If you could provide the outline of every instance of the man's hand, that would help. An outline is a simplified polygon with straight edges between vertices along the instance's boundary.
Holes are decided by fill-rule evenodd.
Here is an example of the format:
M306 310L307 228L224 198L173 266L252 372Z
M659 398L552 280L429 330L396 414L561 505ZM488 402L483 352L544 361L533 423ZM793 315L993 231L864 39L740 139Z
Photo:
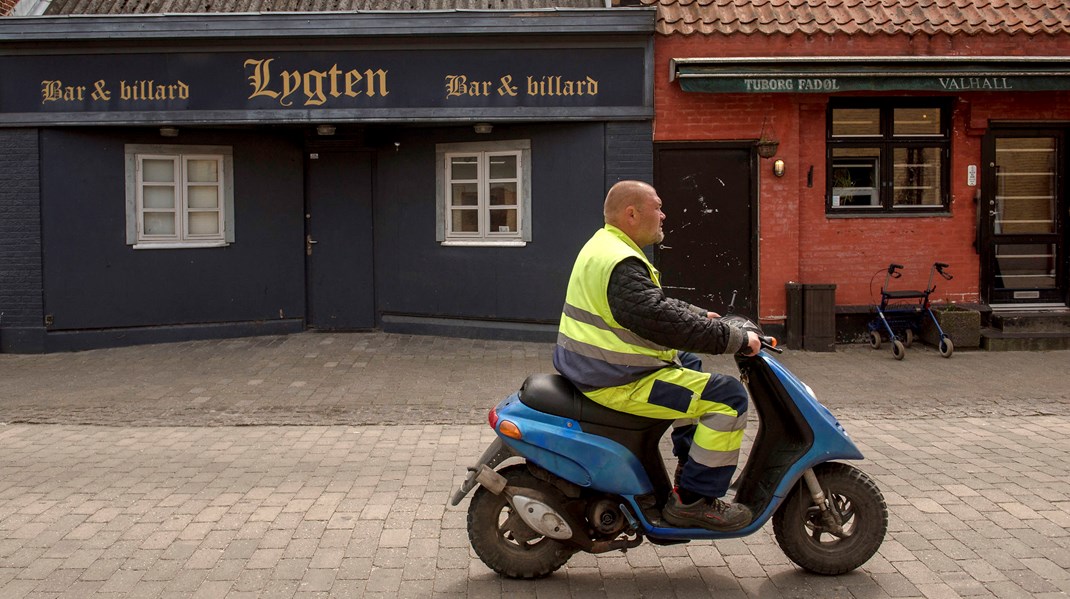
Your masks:
M746 351L741 351L742 355L751 356L756 355L761 349L761 342L759 337L756 333L748 331L746 334L747 336L747 340L745 345Z
M707 314L707 318L713 320L711 319L715 319L720 318L721 315L717 313L712 311L708 311Z

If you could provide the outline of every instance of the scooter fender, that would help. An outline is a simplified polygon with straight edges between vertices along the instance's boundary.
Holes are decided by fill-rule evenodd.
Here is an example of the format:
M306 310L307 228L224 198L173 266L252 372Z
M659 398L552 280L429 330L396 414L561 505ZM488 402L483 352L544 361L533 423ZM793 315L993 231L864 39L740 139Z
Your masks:
M497 406L498 421L494 429L504 443L519 455L554 474L579 486L620 495L640 495L653 491L653 486L638 459L622 445L609 439L584 432L579 423L573 420L540 412L525 405L519 400L518 394L514 394ZM513 423L520 432L519 440L501 433L501 425L506 421Z

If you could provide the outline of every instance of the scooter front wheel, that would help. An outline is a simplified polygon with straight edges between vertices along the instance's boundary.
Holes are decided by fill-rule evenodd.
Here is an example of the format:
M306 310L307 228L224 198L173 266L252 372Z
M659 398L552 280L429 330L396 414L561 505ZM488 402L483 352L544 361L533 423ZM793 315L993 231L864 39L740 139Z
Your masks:
M479 487L473 496L468 511L468 532L470 541L476 553L485 564L499 574L512 578L538 578L546 576L560 568L577 551L559 541L540 535L525 524L509 503L504 495L496 495L483 487ZM532 476L523 464L503 468L499 473L506 478L509 486L527 487L550 493L559 493L554 487Z
M822 575L839 575L859 567L875 554L881 545L887 530L888 510L882 494L870 477L860 470L846 464L830 462L813 468L825 496L827 509L831 512L831 520L815 505L807 485L800 480L773 518L773 528L778 544L791 560L806 570Z

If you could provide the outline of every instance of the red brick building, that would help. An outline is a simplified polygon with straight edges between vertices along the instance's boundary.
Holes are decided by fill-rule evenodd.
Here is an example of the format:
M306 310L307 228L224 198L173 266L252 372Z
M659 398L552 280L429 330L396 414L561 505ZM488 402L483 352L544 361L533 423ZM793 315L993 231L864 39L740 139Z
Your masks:
M745 307L773 328L786 323L788 282L835 284L840 339L854 335L846 317L879 300L884 271L892 261L904 265L902 287L923 289L933 261L949 262L954 280L940 281L933 300L977 304L983 309L1066 308L1068 297L1067 219L1070 196L1065 181L1070 113L1070 7L1062 0L660 0L655 45L655 180L670 211L661 269L697 301L726 299L728 290L738 291ZM757 158L756 141L763 137L779 142L773 158ZM700 275L680 274L693 263L703 268ZM722 268L729 283L710 283Z

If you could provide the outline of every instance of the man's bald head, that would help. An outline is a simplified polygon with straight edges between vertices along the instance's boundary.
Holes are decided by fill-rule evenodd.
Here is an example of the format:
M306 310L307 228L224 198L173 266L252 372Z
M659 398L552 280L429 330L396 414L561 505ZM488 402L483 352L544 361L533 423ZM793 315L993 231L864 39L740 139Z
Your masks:
M650 195L657 195L653 187L641 181L627 180L619 182L612 186L605 199L603 215L606 223L619 227L622 220L626 215L626 208L631 207L638 207Z
M640 247L662 241L664 235L660 226L665 217L661 210L662 201L652 186L644 182L630 180L619 182L612 187L606 197L604 205L604 215L605 223L616 227L626 234Z

